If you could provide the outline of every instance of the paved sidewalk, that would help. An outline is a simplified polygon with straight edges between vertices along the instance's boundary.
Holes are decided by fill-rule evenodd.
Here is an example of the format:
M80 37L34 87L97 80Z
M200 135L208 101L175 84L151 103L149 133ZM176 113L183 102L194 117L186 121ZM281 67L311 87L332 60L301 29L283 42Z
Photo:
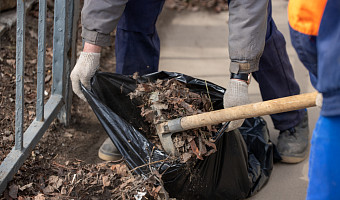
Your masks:
M227 82L229 75L227 39L228 35L228 12L218 14L206 11L192 12L175 12L171 10L164 9L159 21L159 33L161 41L161 49L160 70L179 72L210 81L221 86L226 87ZM249 199L254 200L267 199L284 200L289 199L296 200L305 199L308 182L308 159L303 162L295 165L282 164L275 164L271 177L267 185L256 195ZM295 73L295 75L303 93L314 91L310 83L308 73L299 60L290 42L286 11L287 9L287 1L281 0L273 0L273 17L279 29L285 36L287 43L287 48ZM252 102L262 101L257 83L253 80L250 86L250 97ZM319 113L318 108L312 108L307 110L309 111L309 119L311 134ZM276 144L278 133L274 128L269 116L265 116L271 136L272 141Z

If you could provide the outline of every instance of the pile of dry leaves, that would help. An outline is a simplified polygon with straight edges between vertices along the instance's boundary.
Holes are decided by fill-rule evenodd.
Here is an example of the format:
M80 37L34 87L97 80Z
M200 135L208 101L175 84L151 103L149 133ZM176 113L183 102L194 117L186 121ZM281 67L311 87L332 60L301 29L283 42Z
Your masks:
M155 125L164 121L205 112L213 110L212 103L208 95L204 94L199 94L189 91L186 85L174 79L167 80L158 80L155 82L140 83L134 92L129 94L131 99L136 98L144 104L140 105L141 110L141 114L150 125L151 129L151 133L147 137L152 143L156 145L158 149L163 149L156 132ZM180 155L181 162L186 162L195 155L199 159L203 160L203 156L208 156L216 151L216 147L213 141L213 133L217 131L214 126L209 126L173 134L172 138L175 146Z
M157 179L154 175L147 178L135 175L134 176L124 163L116 164L108 162L100 164L87 164L80 160L77 160L73 162L68 161L64 166L55 162L50 163L45 163L45 165L49 165L50 169L48 172L46 166L35 165L31 166L24 166L16 176L26 177L10 185L4 194L4 199L17 199L22 200L31 198L40 200L51 199L100 199L98 197L106 199L133 199L137 200L146 199L157 199L157 198L162 186L156 186ZM47 174L41 173L38 177L37 174L30 174L24 169L34 167L38 170L49 173ZM27 179L37 180L27 184Z
M226 11L228 10L228 0L166 0L165 6L169 8L179 10L177 11L188 9L188 10L197 11L201 9L201 8L205 8L212 9L217 12Z

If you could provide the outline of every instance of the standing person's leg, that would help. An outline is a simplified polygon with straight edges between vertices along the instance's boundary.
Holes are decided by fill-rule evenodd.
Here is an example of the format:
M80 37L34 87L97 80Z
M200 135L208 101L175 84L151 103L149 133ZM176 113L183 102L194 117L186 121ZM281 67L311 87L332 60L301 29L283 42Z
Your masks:
M339 78L340 58L339 54L340 48L339 43L340 39L339 35L340 31L340 2L336 0L323 1L325 7L320 6L320 10L307 10L303 5L307 4L309 7L309 2L295 4L299 6L301 11L290 16L295 17L305 16L300 22L306 22L305 19L310 19L315 16L318 12L322 13L322 18L316 34L310 35L296 30L297 24L291 23L290 30L291 40L300 60L309 71L312 85L323 95L322 105L319 118L315 126L311 142L311 149L309 161L309 182L306 200L317 200L321 199L336 200L340 198L340 175L339 170L340 160L339 156L340 148L340 123ZM309 31L313 29L304 29ZM319 2L313 5L321 3Z
M277 28L271 16L271 1L269 1L268 8L268 17L266 39L264 51L260 60L259 71L253 73L253 75L259 84L261 93L263 100L267 100L300 94L300 89L294 77L294 73L286 50L286 43L284 38ZM280 135L278 139L278 149L283 159L283 162L295 163L304 160L307 156L308 144L309 142L308 137L309 133L308 124L308 118L305 110L298 110L289 112L271 115L272 120L276 129L280 130Z
M130 75L137 72L141 75L158 71L159 58L160 54L160 43L156 28L155 26L157 18L161 11L165 0L129 0L122 16L118 24L116 35L115 49L116 59L116 72L121 74ZM99 150L98 154L101 159L111 161L118 160L121 156L117 149L109 137L107 138L101 146Z
M306 199L311 200L319 199L323 199L332 200L339 199L340 195L340 183L339 185L340 176L339 169L340 161L338 153L340 152L340 144L339 146L340 138L339 130L340 128L340 116L332 117L328 117L320 116L316 124L313 134L311 143L311 150L309 164L309 183L308 188L307 195Z
M128 75L137 72L141 75L158 71L159 58L160 54L160 43L155 24L164 4L164 0L131 0L127 3L126 7L117 27L115 48L116 50L116 72L122 74L126 74Z

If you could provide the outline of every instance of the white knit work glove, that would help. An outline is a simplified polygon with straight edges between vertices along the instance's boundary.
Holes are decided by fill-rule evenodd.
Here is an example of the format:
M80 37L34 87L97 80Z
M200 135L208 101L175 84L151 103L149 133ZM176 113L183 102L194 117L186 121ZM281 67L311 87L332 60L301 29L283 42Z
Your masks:
M92 78L99 67L100 61L100 53L93 53L81 52L78 60L75 66L72 71L70 76L74 93L83 100L86 101L86 99L81 90L80 83L82 83L87 89L91 89L91 82L90 84L91 78Z
M248 84L244 81L239 80L235 79L230 79L229 85L228 86L224 95L224 108L226 108L247 104L249 104L248 89ZM227 132L238 128L243 124L244 120L245 119L241 119L239 120L231 121L227 128Z
M323 103L323 97L322 93L318 93L316 97L316 106L319 108L321 108Z

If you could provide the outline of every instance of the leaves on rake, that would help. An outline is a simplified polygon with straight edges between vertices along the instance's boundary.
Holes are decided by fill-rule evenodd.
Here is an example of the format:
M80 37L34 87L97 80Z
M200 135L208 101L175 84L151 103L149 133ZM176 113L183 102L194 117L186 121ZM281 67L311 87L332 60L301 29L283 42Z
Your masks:
M138 83L136 90L129 94L131 99L138 98L138 102L142 102L142 105L138 105L141 109L141 115L150 126L151 134L147 135L148 139L159 148L163 149L156 132L155 125L163 121L197 114L213 110L211 107L212 103L207 94L200 94L192 92L186 86L186 85L174 79L169 79L165 80L156 80L156 82ZM212 132L216 131L215 126L207 126L209 127L204 127L173 134L172 138L175 147L180 154L180 161L184 163L186 162L195 155L198 159L203 159L203 156L207 156L216 151L216 146L208 141L212 136ZM198 147L196 144L197 141Z

